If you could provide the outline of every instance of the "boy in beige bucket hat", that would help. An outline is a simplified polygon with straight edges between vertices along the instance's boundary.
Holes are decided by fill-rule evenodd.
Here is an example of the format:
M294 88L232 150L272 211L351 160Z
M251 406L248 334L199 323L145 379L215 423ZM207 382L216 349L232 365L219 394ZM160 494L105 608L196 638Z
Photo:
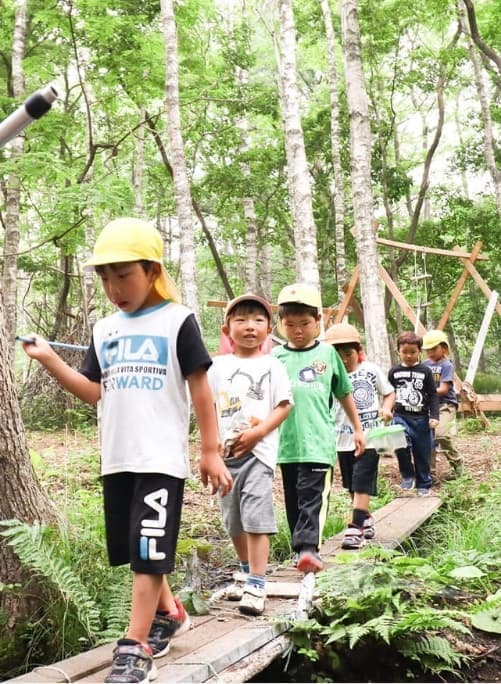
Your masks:
M113 653L112 668L105 681L111 683L150 681L157 676L153 659L167 653L170 639L189 629L190 620L181 602L173 596L165 574L173 572L185 480L191 474L188 453L189 392L200 428L201 446L200 472L204 485L210 480L213 490L225 494L231 490L232 478L218 452L217 425L207 375L211 360L201 338L199 327L192 312L181 304L179 290L162 265L163 242L160 233L146 221L126 217L109 222L97 239L92 256L84 267L94 269L101 279L106 296L118 310L95 324L90 345L79 372L68 366L41 336L33 335L33 342L22 344L26 353L40 362L64 388L91 405L101 401L101 463L108 556L111 565L129 564L134 574L130 621L125 638L119 639Z

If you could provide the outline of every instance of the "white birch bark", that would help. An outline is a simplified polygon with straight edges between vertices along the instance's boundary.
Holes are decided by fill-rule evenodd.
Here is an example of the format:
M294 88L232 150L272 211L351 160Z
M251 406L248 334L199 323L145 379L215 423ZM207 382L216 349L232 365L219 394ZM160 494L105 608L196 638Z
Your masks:
M390 365L388 338L386 327L383 291L378 271L378 259L375 232L373 226L373 197L371 183L371 137L367 95L361 57L361 47L358 17L358 8L356 0L341 0L341 10L343 49L350 127L350 155L357 258L360 266L360 286L363 308L368 357L386 370Z
M21 193L19 176L15 173L10 173L7 179L6 185L5 202L6 206L4 224L5 229L3 247L2 294L4 305L4 316L5 332L11 350L13 350L17 324L17 256L20 240L20 201ZM12 81L12 94L15 99L23 96L25 91L23 64L27 27L27 13L26 0L17 0L15 12L15 20L12 49L11 77ZM23 152L24 142L24 136L18 136L11 141L9 148L11 158L19 157Z
M293 216L296 253L296 276L298 281L308 283L320 288L318 265L316 225L313 218L311 180L308 168L304 144L296 79L296 62L295 45L296 37L291 0L279 0L280 50L281 54L279 66L281 85L281 101L283 112L287 165L287 172L289 179L289 186L292 193L291 202L294 207Z
M469 56L473 67L476 88L479 100L483 129L484 156L489 173L493 184L498 214L501 218L501 172L496 163L494 138L490 106L489 95L485 85L479 55L474 45L466 15L466 3L462 0L458 0L458 12L462 31L465 35L467 40Z
M242 202L246 229L246 234L245 243L246 247L245 262L245 291L258 293L260 291L257 266L258 258L257 236L258 234L254 201L252 195L247 195L242 198ZM239 154L243 154L250 149L248 129L248 121L244 115L237 120L237 126L240 132L241 142L238 150ZM242 86L246 84L248 80L248 74L237 66L236 73L236 83ZM247 186L250 187L251 179L251 172L250 165L246 162L242 162L240 166L242 174L248 181Z
M328 81L330 97L331 123L331 134L330 141L334 180L332 193L335 212L335 234L336 256L337 289L339 302L343 300L344 294L343 286L347 280L345 244L344 228L345 210L345 191L340 151L341 147L341 134L338 89L338 77L336 61L336 45L329 0L320 0L325 26L328 66Z
M165 80L167 129L171 163L173 171L174 190L180 234L180 257L182 289L187 306L193 310L198 319L199 311L197 292L193 213L190 183L186 167L180 115L178 70L178 45L173 0L161 0L161 16L165 47L165 57L166 75Z

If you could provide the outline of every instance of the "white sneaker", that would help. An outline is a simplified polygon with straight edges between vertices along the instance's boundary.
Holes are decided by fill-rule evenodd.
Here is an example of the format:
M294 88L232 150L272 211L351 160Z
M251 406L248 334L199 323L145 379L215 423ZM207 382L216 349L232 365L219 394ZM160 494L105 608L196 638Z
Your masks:
M264 612L266 595L265 590L251 584L246 584L243 589L242 597L239 606L239 611L244 614L249 615L260 615Z
M244 587L248 578L249 574L241 571L236 571L233 575L233 584L229 585L225 590L225 596L226 600L233 601L240 601L242 597Z

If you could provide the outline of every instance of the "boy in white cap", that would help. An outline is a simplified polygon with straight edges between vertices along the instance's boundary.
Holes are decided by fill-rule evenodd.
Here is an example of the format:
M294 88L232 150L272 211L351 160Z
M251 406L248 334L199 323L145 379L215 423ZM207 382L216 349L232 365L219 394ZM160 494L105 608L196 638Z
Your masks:
M235 578L235 584L227 589L226 595L229 600L240 600L239 609L242 614L261 615L265 607L265 575L269 554L269 535L277 532L273 506L272 485L275 471L278 443L278 427L289 414L292 404L290 385L285 369L280 362L269 354L263 353L262 348L271 330L272 311L269 303L261 297L248 293L232 299L226 307L222 331L231 341L232 353L216 356L209 371L209 382L214 396L220 431L220 440L226 464L233 478L233 490L220 500L223 523L232 541L240 562L240 572Z
M343 486L349 491L353 502L352 518L345 532L342 543L343 549L358 549L363 547L368 539L373 539L375 535L374 521L369 511L370 496L377 496L377 482L379 455L376 449L367 447L362 455L355 455L354 448L353 428L342 406L338 405L335 416L336 444ZM325 332L325 342L333 345L343 361L353 387L353 396L359 417L366 437L370 429L376 427L380 414L384 422L392 420L392 410L395 396L392 386L379 366L365 359L358 329L347 323L334 324Z
M423 337L423 349L427 354L427 358L422 363L430 367L434 378L439 399L439 423L435 430L435 444L431 450L430 469L433 478L437 479L436 452L436 445L438 445L450 464L452 479L463 473L463 459L454 446L453 438L456 434L456 416L458 404L454 387L454 367L448 356L449 351L448 338L444 331L436 329L427 332Z
M210 481L214 492L228 493L233 482L218 450L217 426L207 375L211 360L202 341L199 328L192 312L180 303L180 293L162 265L163 241L158 231L147 222L133 218L121 218L108 223L96 241L92 257L84 267L94 269L101 279L106 296L118 311L95 323L89 348L79 372L68 366L41 336L33 335L34 343L23 343L25 352L44 366L64 388L91 405L101 401L101 467L108 555L111 565L129 564L133 572L131 615L125 638L119 639L113 653L112 668L105 681L111 683L146 682L157 677L153 658L167 653L171 638L189 629L190 620L182 604L171 592L166 576L173 571L185 480L190 474L188 450L189 394L199 423L201 442L200 474L205 485Z
M273 354L285 365L292 387L294 406L288 417L281 425L278 460L281 470L284 490L286 513L294 551L298 554L297 567L301 573L317 572L323 569L323 562L318 553L322 540L323 529L327 516L336 450L333 437L334 425L331 411L335 400L340 402L354 428L354 449L356 454L364 453L365 439L352 395L353 388L341 359L332 346L318 341L322 312L320 294L316 288L308 284L296 283L283 288L278 297L279 328L288 340L285 344L274 349Z

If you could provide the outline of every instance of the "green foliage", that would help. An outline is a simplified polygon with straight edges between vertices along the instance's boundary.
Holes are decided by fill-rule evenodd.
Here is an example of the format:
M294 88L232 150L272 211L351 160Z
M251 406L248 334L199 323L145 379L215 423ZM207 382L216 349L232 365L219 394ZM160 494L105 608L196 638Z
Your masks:
M323 662L338 663L337 667L344 667L347 660L356 658L360 648L376 652L387 645L406 659L419 663L420 668L433 674L456 670L467 658L457 651L446 637L448 633L470 634L464 623L465 617L461 611L436 607L432 602L440 579L435 571L425 560L407 557L398 552L375 549L356 554L344 554L336 559L336 563L318 576L317 584L319 596L312 619L294 625L291 632L302 653L311 659L317 659L321 653ZM305 643L311 643L306 650Z

